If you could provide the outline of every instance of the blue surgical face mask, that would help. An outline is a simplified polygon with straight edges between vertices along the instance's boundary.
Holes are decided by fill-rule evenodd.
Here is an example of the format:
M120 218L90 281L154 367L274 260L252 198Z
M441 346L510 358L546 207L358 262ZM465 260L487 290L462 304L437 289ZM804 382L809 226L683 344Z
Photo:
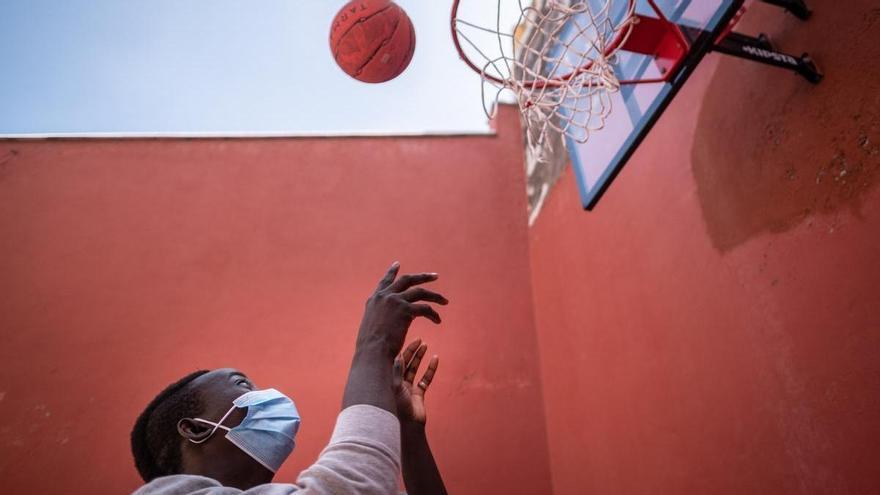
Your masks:
M294 450L296 434L300 426L301 418L292 400L275 389L266 389L246 393L235 399L231 408L217 423L195 417L195 420L215 427L209 436L198 441L189 440L194 443L201 443L209 439L219 428L227 431L226 438L265 467L274 473ZM222 424L236 408L247 408L246 416L239 425L232 428L227 427Z

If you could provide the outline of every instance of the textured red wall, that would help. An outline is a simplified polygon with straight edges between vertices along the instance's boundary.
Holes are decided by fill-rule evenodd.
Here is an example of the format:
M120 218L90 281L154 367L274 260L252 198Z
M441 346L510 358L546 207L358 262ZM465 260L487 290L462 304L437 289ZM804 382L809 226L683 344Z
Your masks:
M304 417L298 450L276 479L289 480L316 457L331 432L364 301L390 263L399 258L405 270L434 270L442 275L436 286L451 299L440 328L418 321L410 336L422 336L442 361L429 397L429 435L452 493L549 493L550 485L530 291L520 133L514 112L505 108L498 137L233 140L0 141L0 353L3 381L0 385L0 477L3 493L124 493L139 485L129 451L128 434L138 411L166 384L193 369L234 366L250 374L260 386L274 386L293 395Z
M555 494L630 493L880 493L876 447L880 444L880 325L880 83L877 2L862 0L845 4L814 0L815 16L806 24L758 3L742 25L743 32L767 31L785 50L811 49L828 74L818 88L786 73L753 63L710 56L672 105L593 213L581 213L570 170L556 187L530 235L533 284Z

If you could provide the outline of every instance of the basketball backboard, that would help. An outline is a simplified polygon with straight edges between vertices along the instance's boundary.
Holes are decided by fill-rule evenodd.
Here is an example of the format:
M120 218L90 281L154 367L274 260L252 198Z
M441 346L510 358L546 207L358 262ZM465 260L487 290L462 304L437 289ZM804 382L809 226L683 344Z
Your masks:
M611 93L613 110L606 120L603 128L593 133L584 144L574 138L566 136L566 143L577 180L584 209L591 210L632 155L701 60L713 47L715 42L734 18L742 5L744 0L655 0L655 4L670 21L679 26L687 42L686 53L677 66L667 69L653 56L622 50L617 53L613 66L619 81L643 80L667 77L665 82L622 84L619 91ZM647 0L637 0L636 13L646 21L659 17ZM626 2L620 0L617 7L620 17L626 14ZM673 71L666 75L665 70Z

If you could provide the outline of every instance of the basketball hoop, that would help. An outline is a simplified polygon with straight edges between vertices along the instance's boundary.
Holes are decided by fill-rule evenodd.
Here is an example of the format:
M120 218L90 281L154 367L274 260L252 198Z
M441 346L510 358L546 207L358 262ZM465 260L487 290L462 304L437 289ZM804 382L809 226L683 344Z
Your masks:
M528 146L539 160L552 150L554 134L566 136L579 143L587 142L591 133L604 127L606 119L612 110L612 95L618 91L621 83L629 83L634 81L619 81L612 66L616 54L625 44L639 18L635 13L635 0L497 0L495 6L487 5L487 0L454 0L451 18L452 37L459 55L467 65L482 77L484 111L492 119L496 106L507 90L514 95L524 119Z

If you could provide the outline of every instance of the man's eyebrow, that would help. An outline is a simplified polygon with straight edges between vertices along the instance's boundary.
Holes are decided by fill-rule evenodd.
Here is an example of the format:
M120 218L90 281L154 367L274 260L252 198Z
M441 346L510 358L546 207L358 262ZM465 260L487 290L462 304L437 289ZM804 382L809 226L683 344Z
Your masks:
M241 377L246 379L249 380L249 378L243 373L238 371L234 371L229 374L229 378L237 377Z

